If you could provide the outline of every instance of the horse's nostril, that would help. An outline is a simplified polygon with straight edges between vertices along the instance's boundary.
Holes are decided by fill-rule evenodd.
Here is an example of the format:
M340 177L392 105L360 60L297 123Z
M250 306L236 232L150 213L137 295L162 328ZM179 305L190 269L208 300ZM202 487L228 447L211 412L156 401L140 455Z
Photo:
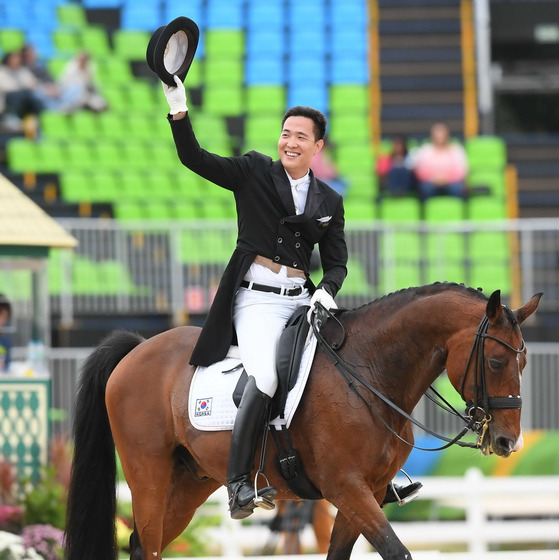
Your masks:
M502 437L498 437L496 442L497 446L497 447L506 452L510 453L513 449L514 443L511 439L501 436Z

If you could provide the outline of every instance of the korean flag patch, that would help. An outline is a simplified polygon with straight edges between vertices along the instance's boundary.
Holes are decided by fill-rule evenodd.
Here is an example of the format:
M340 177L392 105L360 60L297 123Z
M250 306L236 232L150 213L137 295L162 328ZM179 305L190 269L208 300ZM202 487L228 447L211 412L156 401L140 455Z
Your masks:
M211 416L212 406L212 398L208 398L206 399L197 399L196 404L195 417Z

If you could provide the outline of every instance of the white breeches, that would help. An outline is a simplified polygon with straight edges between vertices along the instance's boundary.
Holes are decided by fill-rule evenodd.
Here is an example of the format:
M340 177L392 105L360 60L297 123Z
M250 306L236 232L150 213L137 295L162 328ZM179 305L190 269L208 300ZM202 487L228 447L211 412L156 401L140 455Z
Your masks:
M278 383L275 363L277 342L287 322L297 308L303 305L309 305L310 301L308 290L304 289L301 295L293 297L240 288L235 298L235 302L233 318L237 336L241 360L248 375L254 377L259 390L272 397L276 391Z

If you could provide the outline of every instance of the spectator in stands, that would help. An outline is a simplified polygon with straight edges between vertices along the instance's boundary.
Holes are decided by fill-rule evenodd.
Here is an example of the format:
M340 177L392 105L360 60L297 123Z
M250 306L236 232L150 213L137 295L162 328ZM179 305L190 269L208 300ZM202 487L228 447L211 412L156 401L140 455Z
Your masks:
M65 108L66 111L73 111L81 109L86 109L97 112L103 111L107 109L107 104L96 84L95 75L95 68L88 53L86 52L80 52L66 64L57 83L63 95L71 95L72 99Z
M407 147L407 139L401 135L393 139L391 152L388 154L381 154L377 160L376 171L380 181L380 188L382 192L390 196L403 196L411 194L414 190L415 182L411 159Z
M323 147L318 153L314 155L311 161L311 168L316 178L325 182L339 194L343 195L347 187L347 182L340 176L332 159L328 142L325 139Z
M450 142L450 132L448 126L443 123L436 123L431 128L430 137L431 141L420 147L414 156L414 169L418 182L419 195L422 200L441 194L465 198L466 194L465 180L468 172L466 152L460 144Z
M6 372L9 370L11 359L11 340L9 335L6 331L6 326L11 317L11 305L8 299L2 294L0 294L0 372Z
M28 115L37 115L43 110L44 106L42 102L36 94L35 89L37 85L37 80L30 70L23 66L21 52L13 51L4 55L0 68L0 110L3 114L2 125L10 131L22 131L22 124L21 119Z

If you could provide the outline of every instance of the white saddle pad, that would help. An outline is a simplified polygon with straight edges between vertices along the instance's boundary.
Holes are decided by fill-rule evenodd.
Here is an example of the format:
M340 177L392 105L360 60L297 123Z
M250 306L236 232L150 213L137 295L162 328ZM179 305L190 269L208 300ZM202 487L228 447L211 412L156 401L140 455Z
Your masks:
M197 367L191 385L189 397L189 416L191 424L199 430L210 431L231 430L236 416L237 410L232 398L233 392L242 373L243 369L237 346L232 346L225 359L208 367ZM315 352L317 341L312 334L304 347L298 379L293 389L289 392L285 409L284 419L276 418L269 423L279 429L284 425L289 427L303 393L309 374Z

